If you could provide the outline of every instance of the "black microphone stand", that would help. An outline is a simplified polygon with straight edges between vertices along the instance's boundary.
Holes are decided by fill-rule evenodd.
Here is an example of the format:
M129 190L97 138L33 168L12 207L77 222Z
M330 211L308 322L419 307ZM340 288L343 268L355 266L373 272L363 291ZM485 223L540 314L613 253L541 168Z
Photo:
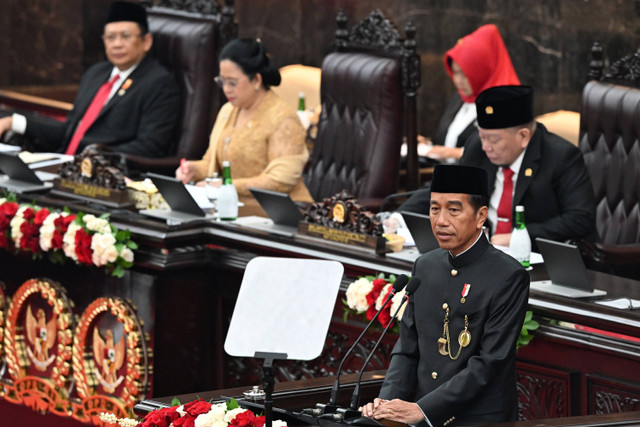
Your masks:
M401 275L396 280L391 291L382 305L381 309L377 311L375 315L365 327L359 336L345 354L338 367L336 378L331 391L329 403L323 407L323 413L334 413L338 408L337 404L338 398L338 394L340 385L339 380L343 365L348 357L353 351L367 331L378 317L380 313L386 306L396 293L401 290L405 286L408 279L406 275Z
M379 345L391 326L395 321L396 317L400 310L408 300L408 295L405 294L401 303L396 310L391 319L392 319L387 325L376 342L372 350L367 357L363 366L359 373L354 389L350 406L349 408L351 412L345 415L345 418L351 418L354 416L360 416L361 414L359 410L360 388L361 379L364 372Z
M359 373L354 389L350 406L345 412L344 419L344 423L352 425L379 425L378 422L367 417L363 417L359 411L360 387L362 376L372 357L384 337L403 306L409 300L409 296L413 294L421 283L420 278L415 277L408 286L405 294L402 299L402 301L399 305L391 318L392 319L385 328L369 354L362 368Z

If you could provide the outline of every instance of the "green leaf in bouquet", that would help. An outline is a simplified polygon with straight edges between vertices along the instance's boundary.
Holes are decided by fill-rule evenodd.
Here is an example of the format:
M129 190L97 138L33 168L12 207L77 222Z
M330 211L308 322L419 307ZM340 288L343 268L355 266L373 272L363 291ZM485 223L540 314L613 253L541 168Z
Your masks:
M240 407L240 406L236 399L232 398L226 402L228 412L229 411L235 409Z

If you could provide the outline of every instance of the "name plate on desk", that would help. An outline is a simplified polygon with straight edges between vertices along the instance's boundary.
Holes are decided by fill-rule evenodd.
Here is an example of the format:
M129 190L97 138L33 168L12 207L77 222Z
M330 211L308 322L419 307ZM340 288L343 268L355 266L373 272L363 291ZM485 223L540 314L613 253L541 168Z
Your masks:
M97 147L89 146L81 153L75 156L73 161L62 165L59 172L60 177L53 180L54 189L52 191L59 194L83 200L95 202L112 207L124 207L132 204L126 187L125 178L121 170L112 164L112 158L105 158Z
M301 234L319 237L326 240L360 246L373 248L377 248L380 244L384 246L386 240L382 237L369 236L365 234L352 232L338 229L330 228L322 225L305 222L299 222L298 231Z
M121 207L131 204L128 191L124 190L111 189L87 183L80 182L62 178L55 178L53 181L54 191L60 193L77 198L88 200L99 200L110 206Z

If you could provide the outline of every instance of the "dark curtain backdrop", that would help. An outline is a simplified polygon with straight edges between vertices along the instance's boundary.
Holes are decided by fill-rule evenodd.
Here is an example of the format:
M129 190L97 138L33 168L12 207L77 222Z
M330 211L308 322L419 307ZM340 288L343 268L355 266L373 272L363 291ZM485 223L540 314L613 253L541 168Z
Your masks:
M607 56L614 58L636 51L639 45L640 1L636 0L378 0L235 0L240 37L261 37L279 66L295 63L320 66L323 57L332 50L336 14L342 7L349 18L349 26L366 16L371 9L378 8L402 30L408 21L413 21L417 28L418 51L422 62L422 86L418 94L419 131L429 136L434 130L441 109L454 88L444 70L441 59L444 52L456 43L457 39L485 23L495 23L500 29L522 83L532 85L536 90L536 114L561 109L579 110L581 92L588 70L590 46L597 39L603 44ZM100 37L105 11L110 0L0 0L0 87L43 85L65 85L77 83L86 67L104 58Z

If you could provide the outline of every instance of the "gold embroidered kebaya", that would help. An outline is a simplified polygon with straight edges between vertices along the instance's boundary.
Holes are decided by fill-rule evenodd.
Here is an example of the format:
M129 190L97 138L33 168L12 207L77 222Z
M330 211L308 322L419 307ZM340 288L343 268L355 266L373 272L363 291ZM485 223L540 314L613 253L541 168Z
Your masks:
M200 181L216 172L220 173L222 162L228 160L231 164L232 178L241 202L245 203L246 208L240 213L249 214L263 213L249 191L252 186L290 194L291 198L296 201L313 201L302 179L302 172L309 156L305 143L305 132L295 111L273 92L269 90L246 124L239 127L234 126L240 110L227 103L220 110L210 138L210 145L202 160L194 162L197 170L195 180Z

